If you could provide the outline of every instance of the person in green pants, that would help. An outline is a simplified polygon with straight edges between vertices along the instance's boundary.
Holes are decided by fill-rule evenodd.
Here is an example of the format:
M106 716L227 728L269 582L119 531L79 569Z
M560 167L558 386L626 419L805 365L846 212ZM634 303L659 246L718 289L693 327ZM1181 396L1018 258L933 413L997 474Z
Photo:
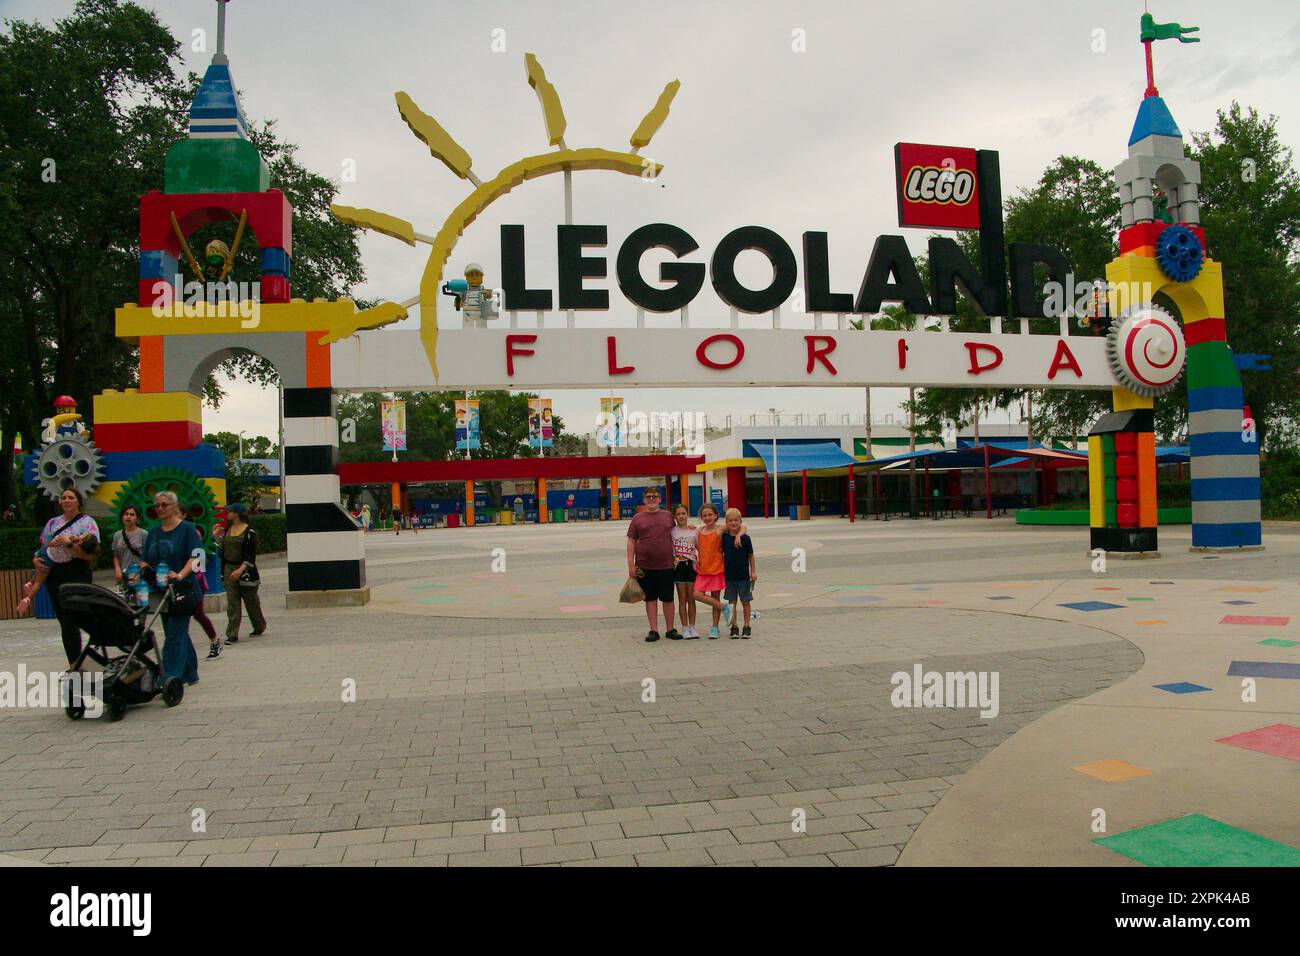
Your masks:
M250 637L262 636L267 627L260 603L259 591L260 577L256 566L257 546L257 534L247 522L248 508L239 502L227 506L228 526L221 543L223 571L227 588L227 618L226 643L237 643L243 608L246 608L253 627Z

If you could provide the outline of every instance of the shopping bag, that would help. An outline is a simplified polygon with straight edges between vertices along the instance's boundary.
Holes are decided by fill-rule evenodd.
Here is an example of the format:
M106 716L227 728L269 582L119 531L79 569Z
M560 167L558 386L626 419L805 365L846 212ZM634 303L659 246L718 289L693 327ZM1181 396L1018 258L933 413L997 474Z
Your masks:
M638 603L643 601L645 597L643 590L635 577L629 577L619 593L619 603Z

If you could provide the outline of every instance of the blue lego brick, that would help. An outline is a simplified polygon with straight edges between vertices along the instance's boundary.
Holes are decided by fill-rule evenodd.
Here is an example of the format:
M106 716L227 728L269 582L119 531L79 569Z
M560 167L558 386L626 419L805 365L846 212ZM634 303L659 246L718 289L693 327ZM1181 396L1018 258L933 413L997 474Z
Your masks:
M291 278L291 257L284 248L276 247L269 247L261 250L261 267L263 275L282 275L287 278Z

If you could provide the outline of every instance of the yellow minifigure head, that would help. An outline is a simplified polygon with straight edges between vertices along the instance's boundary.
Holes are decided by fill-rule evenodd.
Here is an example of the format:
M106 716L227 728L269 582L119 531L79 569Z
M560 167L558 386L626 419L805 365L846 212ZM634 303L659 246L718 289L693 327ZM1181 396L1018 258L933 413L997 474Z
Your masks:
M469 286L473 287L477 287L482 285L484 274L482 266L475 262L471 262L466 266L464 275Z

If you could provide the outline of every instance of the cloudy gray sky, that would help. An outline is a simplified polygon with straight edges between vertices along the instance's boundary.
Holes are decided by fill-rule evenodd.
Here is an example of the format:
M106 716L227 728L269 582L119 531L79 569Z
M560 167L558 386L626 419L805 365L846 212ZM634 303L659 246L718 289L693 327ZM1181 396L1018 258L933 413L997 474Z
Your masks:
M900 140L1000 150L1004 196L1029 185L1062 152L1085 156L1109 168L1125 157L1128 134L1145 84L1138 28L1144 0L931 0L925 3L866 0L691 2L416 2L412 0L232 0L228 8L227 50L249 119L276 118L281 136L299 145L302 163L335 178L354 160L356 181L343 183L339 202L389 211L431 234L471 187L431 158L398 117L392 93L404 89L469 151L481 179L522 156L547 150L540 108L525 79L524 52L535 52L564 102L568 145L626 148L628 137L669 79L683 83L667 121L644 154L666 165L658 185L604 172L575 175L574 222L609 225L611 266L619 241L638 225L659 220L681 226L701 243L700 261L737 225L767 225L794 246L808 228L829 231L833 289L855 292L875 236L897 232L891 149ZM1207 129L1233 98L1279 117L1283 142L1300 143L1300 7L1293 1L1151 0L1154 17L1201 27L1199 44L1157 43L1155 80L1184 133ZM499 281L499 225L527 225L529 284L555 286L554 224L563 221L562 177L557 176L528 184L500 201L470 227L453 254L449 276L471 258L486 264L488 286ZM861 389L629 391L632 409L746 414L760 411L862 413ZM368 280L358 294L400 300L415 294L428 249L366 234L361 244ZM210 0L145 1L186 45L187 66L201 73L211 57L216 5ZM235 384L223 409L205 412L205 428L274 433L273 405L253 387ZM582 432L596 413L598 392L556 391L556 411ZM71 11L72 0L4 0L4 17L52 19ZM725 325L727 310L707 285L691 308L692 323ZM603 325L632 324L632 310L615 290ZM899 389L876 391L877 418L898 410ZM742 258L751 285L761 286L767 270ZM207 29L208 53L190 50L194 30ZM914 251L923 249L925 230L906 230Z

